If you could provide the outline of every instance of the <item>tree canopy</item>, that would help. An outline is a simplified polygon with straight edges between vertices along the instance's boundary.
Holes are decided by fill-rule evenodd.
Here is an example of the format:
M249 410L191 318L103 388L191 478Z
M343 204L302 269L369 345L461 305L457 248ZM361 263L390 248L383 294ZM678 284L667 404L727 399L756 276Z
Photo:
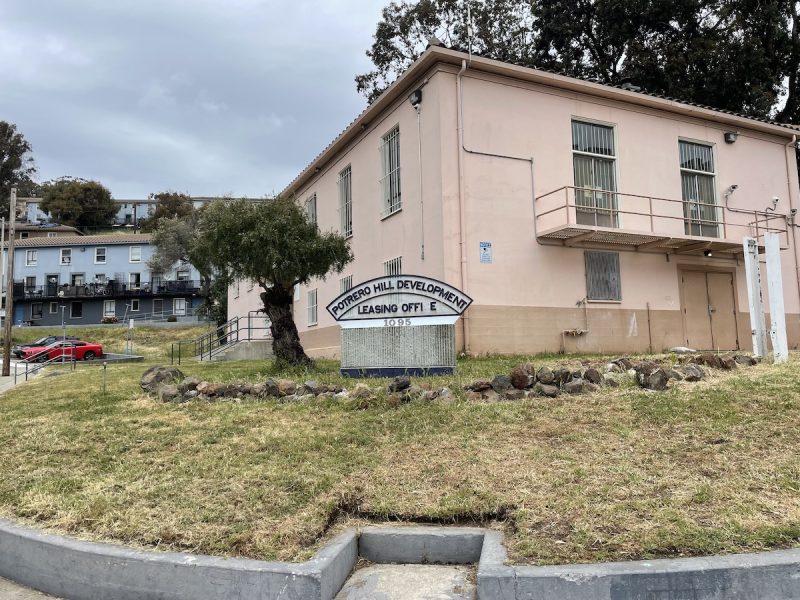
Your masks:
M154 212L149 216L139 221L140 228L144 231L153 231L161 220L179 218L190 216L195 210L191 197L186 194L169 191L165 191L156 194L153 196L156 201L156 206Z
M26 140L22 134L17 132L16 125L0 120L0 214L8 217L8 205L12 186L26 189L18 189L18 197L24 196L25 190L34 185L32 179L37 171L34 160L31 154L32 150L31 144Z
M110 191L98 182L75 178L66 177L47 182L42 185L42 200L41 209L52 216L55 221L80 228L91 229L110 226L117 212L117 206L113 201Z
M356 77L357 89L372 101L423 52L430 37L435 35L447 46L467 48L470 43L467 24L467 2L471 10L472 48L476 53L533 67L557 70L570 75L615 85L629 81L649 91L758 117L774 116L784 120L800 119L800 34L798 30L798 3L775 0L529 0L522 2L511 0L401 0L388 3L383 12L368 53L375 69ZM785 107L778 109L780 92L787 94Z
M292 314L293 292L296 285L308 283L312 278L323 278L330 272L340 272L353 258L348 242L338 233L320 232L316 225L308 220L303 210L290 199L274 199L256 202L243 200L211 202L199 211L197 226L188 254L210 265L218 272L234 279L251 281L260 287L264 311L271 322L275 358L291 364L307 364L311 362L303 350Z

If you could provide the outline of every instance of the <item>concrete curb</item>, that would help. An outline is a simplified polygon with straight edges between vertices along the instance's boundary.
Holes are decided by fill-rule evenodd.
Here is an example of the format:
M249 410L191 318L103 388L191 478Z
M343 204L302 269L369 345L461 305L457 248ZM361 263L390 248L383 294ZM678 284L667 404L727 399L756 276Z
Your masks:
M38 590L70 600L104 600L110 598L117 600L304 600L309 599L332 600L351 572L357 559L357 535L352 529L337 537L309 561L301 564L238 559L230 559L174 553L141 552L114 545L78 541L22 527L0 520L0 576Z
M455 527L367 527L358 534L352 529L341 534L305 563L289 563L137 551L114 545L78 541L19 526L0 520L0 576L69 600L305 600L332 600L353 570L359 555L373 562L414 564L433 563L460 564L478 563L477 586L480 600L800 600L800 549L704 558L670 559L617 563L537 567L508 565L502 533L493 530Z

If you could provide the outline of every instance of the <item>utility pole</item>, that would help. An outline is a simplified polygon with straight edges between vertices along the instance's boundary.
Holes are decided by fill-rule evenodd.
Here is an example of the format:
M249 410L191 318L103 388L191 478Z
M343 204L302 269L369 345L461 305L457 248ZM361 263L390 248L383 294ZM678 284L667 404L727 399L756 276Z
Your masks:
M11 192L9 206L9 235L7 255L7 265L6 302L4 326L2 376L10 376L10 363L13 316L14 265L14 257L16 209L16 187L12 187Z

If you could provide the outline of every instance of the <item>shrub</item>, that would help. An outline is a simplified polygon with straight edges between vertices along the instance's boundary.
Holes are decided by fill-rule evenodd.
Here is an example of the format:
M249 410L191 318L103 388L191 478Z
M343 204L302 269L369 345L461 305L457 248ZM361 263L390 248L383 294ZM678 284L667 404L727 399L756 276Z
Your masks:
M177 316L173 315L169 315L166 320L168 322L177 322Z
M115 316L103 316L101 320L101 324L111 324L118 323L119 319Z

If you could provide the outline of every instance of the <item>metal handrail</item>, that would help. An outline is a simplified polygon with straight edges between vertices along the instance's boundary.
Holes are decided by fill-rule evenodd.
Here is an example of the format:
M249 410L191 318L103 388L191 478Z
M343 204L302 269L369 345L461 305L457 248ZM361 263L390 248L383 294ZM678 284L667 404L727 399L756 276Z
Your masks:
M650 223L650 232L654 235L662 235L655 231L654 219L669 219L701 225L722 225L722 235L719 239L727 239L728 227L748 228L751 232L755 231L755 237L759 237L767 232L774 232L780 234L788 234L788 228L765 226L760 226L761 218L768 222L774 219L786 219L786 215L775 215L761 211L737 211L751 213L754 220L746 224L727 223L725 219L726 207L721 204L679 200L676 199L625 193L621 192L574 186L564 186L535 197L537 202L549 196L563 192L564 196L564 203L543 212L537 212L537 220L547 215L560 211L567 211L567 225L571 225L570 209L582 210L595 212L649 217ZM644 199L648 201L648 213L617 208L608 208L577 205L574 200L576 192L604 193L614 197L627 197ZM660 202L668 202L684 206L688 203L694 205L705 206L719 210L722 216L721 220L709 219L661 214L654 214L653 207L653 201ZM573 190L573 203L570 203L570 190ZM613 226L609 229L621 229Z
M175 364L175 351L177 346L177 365L181 364L183 346L193 346L193 356L199 356L199 360L209 360L224 350L242 341L251 341L255 339L254 332L261 331L271 331L271 327L261 327L253 326L252 319L254 314L262 311L249 311L246 321L237 315L222 325L207 333L192 340L179 340L171 344L171 364ZM270 339L269 335L257 339Z
M31 360L42 356L63 342L54 342L46 347L41 351L22 361L25 365L25 382L31 376L35 374L43 368L57 364L65 364L70 361L71 366L71 370L75 370L77 360L74 351L68 362L66 355L63 353L59 356L54 357L42 362L31 362ZM16 385L18 380L20 363L14 363L14 385ZM74 348L77 346L73 343L69 345Z
M99 297L151 296L198 293L202 288L202 281L190 280L161 281L156 283L146 282L136 286L111 280L103 284L96 283L76 284L48 284L36 286L26 286L24 280L15 280L14 285L14 294L15 298L35 299Z

